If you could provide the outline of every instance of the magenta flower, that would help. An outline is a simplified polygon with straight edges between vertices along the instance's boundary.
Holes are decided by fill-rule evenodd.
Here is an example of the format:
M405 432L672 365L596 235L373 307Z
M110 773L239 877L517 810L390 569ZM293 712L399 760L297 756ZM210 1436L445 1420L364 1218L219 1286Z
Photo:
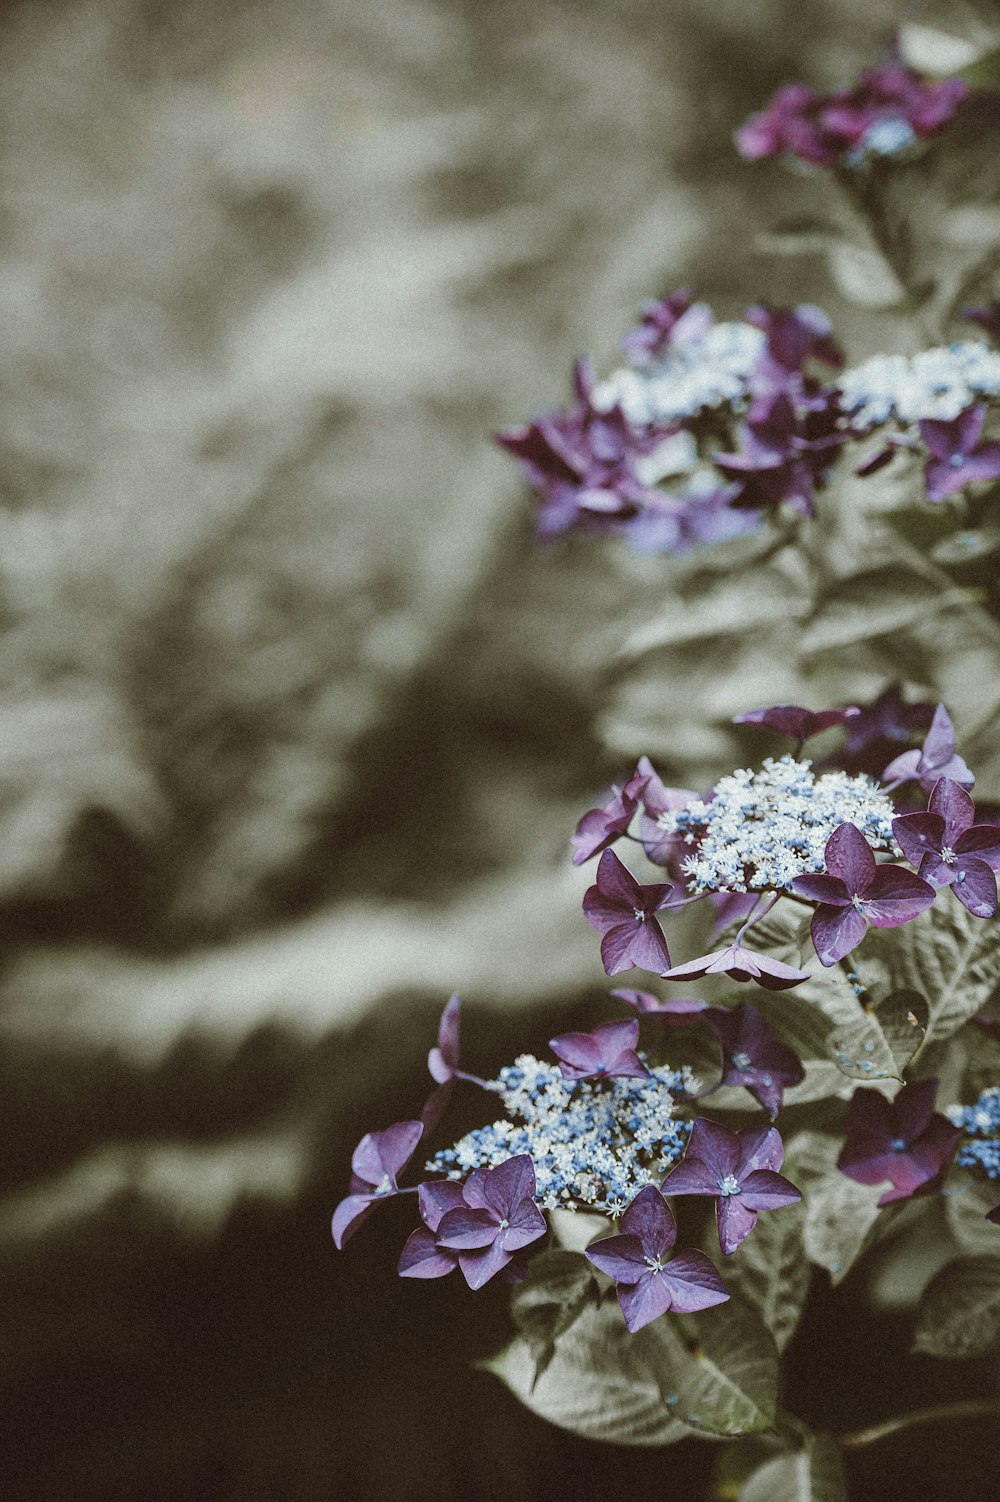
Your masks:
M734 1132L701 1117L694 1122L683 1160L664 1178L661 1188L665 1195L714 1196L720 1245L724 1255L731 1255L753 1228L759 1212L792 1204L802 1199L798 1189L777 1172L783 1162L783 1143L775 1127L747 1128Z
M572 861L574 865L580 865L608 847L627 832L649 778L649 773L642 771L641 765L623 787L613 785L611 798L601 807L590 810L582 816L571 839L574 850Z
M794 1052L778 1040L765 1018L750 1003L742 1003L737 1009L711 1008L704 1018L721 1042L723 1050L723 1066L722 1085L745 1087L766 1110L771 1120L775 1119L782 1105L784 1088L800 1083L804 1077L804 1068Z
M699 795L692 790L666 787L655 771L649 759L643 755L638 764L636 775L644 774L646 781L642 794L643 811L640 820L639 830L645 853L654 864L668 866L672 856L683 847L683 835L663 827L670 821L667 817L696 799Z
M838 369L844 364L843 354L833 337L830 321L822 310L812 305L803 304L793 308L775 308L758 305L747 308L744 313L744 320L760 329L767 337L767 349L762 364L754 373L754 386L769 385L775 388L788 384L801 375L809 359L813 358Z
M457 1252L459 1265L469 1287L477 1290L509 1264L517 1252L545 1234L547 1227L544 1217L535 1201L536 1183L533 1162L528 1154L520 1154L480 1174L472 1174L463 1187L463 1204L444 1212L437 1226L437 1245L439 1249Z
M734 944L725 949L718 950L681 964L663 972L663 978L674 980L691 980L707 975L724 974L740 982L754 981L763 988L770 990L787 989L809 978L809 972L796 969L768 955L757 953Z
M459 1045L460 997L455 993L446 1005L439 1023L437 1046L431 1049L428 1055L428 1069L435 1081L441 1085L456 1077L459 1071Z
M830 166L836 158L836 152L825 138L816 118L823 99L807 85L793 84L779 89L762 112L752 115L736 133L736 144L741 155L752 161L789 153L815 166Z
M332 1218L332 1232L335 1245L340 1250L366 1218L377 1203L398 1193L398 1176L409 1162L424 1131L423 1123L419 1121L404 1121L379 1132L366 1134L357 1145L352 1156L352 1175L349 1195L337 1205Z
M583 899L583 910L591 927L602 934L601 955L607 975L613 975L635 966L663 974L671 962L668 947L655 913L667 905L673 888L669 883L640 885L612 851L607 849L602 855L598 867L596 884L588 889Z
M621 1076L645 1078L649 1071L636 1052L640 1025L634 1018L625 1021L600 1024L591 1033L573 1032L551 1039L549 1045L560 1061L560 1070L564 1078L574 1080Z
M838 1166L844 1174L862 1184L875 1185L888 1180L892 1186L878 1201L879 1206L933 1190L962 1138L962 1129L951 1124L944 1115L932 1111L938 1080L929 1079L905 1085L891 1102L876 1090L860 1088L855 1091L849 1106L845 1143L838 1159Z
M706 1002L691 998L670 998L662 1000L652 993L641 990L617 989L610 992L613 996L636 1009L641 1014L650 1016L670 1029L685 1026L712 1010Z
M839 825L825 845L826 873L793 878L792 887L796 893L820 904L813 916L811 926L814 947L822 965L829 967L843 958L861 943L869 924L879 928L894 928L912 920L934 903L934 888L919 876L893 864L878 865L866 839L852 823Z
M961 310L961 317L978 325L982 328L996 341L1000 341L1000 302L994 302L986 305L966 307Z
M930 454L925 470L928 499L936 502L960 491L973 482L1000 478L1000 443L981 441L986 412L985 404L980 403L968 408L952 421L926 419L919 423L920 435Z
M465 1205L463 1185L455 1181L421 1183L418 1190L418 1206L424 1225L412 1232L402 1250L397 1270L400 1276L424 1279L436 1278L447 1275L458 1265L458 1252L437 1246L436 1233L444 1214Z
M675 1221L658 1188L649 1184L638 1192L622 1216L620 1233L591 1243L584 1254L597 1268L616 1282L618 1297L628 1330L634 1333L669 1310L688 1314L726 1301L730 1297L717 1270L705 1253L689 1249L669 1258L677 1236Z
M845 722L846 751L828 759L828 764L840 767L853 774L865 772L877 777L899 744L908 745L913 731L927 728L933 717L935 706L927 701L909 704L904 700L899 683L892 683L869 705L861 705L858 713Z
M976 917L993 917L997 908L997 885L995 873L1000 869L1000 829L994 824L975 824L975 805L968 793L957 783L943 776L935 786L926 812L904 815L893 820L893 833L906 858L918 869L918 875L935 887L951 886L958 900Z
M702 337L711 328L713 321L708 305L693 302L689 288L681 288L664 299L651 301L644 306L640 323L623 338L622 347L631 362L638 366L651 364L671 345Z
M829 448L844 443L843 433L817 441L807 435L802 421L786 391L779 390L755 403L740 431L740 449L735 453L716 453L712 460L722 473L742 484L737 504L763 510L788 502L801 513L811 515L813 511L813 490L830 461Z
M938 704L922 748L904 751L886 766L882 773L882 781L895 787L912 780L918 781L923 791L929 795L940 778L947 777L967 789L973 786L975 779L965 762L956 752L956 739L953 723L943 705Z
M861 712L856 706L849 706L814 712L798 706L784 705L769 707L747 712L734 718L733 723L762 725L789 737L800 744L831 727L844 724Z

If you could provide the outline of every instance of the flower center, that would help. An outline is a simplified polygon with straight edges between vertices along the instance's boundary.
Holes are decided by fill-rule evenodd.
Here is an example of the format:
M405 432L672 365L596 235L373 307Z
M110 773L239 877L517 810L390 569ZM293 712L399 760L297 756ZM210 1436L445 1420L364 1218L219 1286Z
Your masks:
M735 1068L742 1071L749 1070L752 1066L750 1056L743 1050L732 1053L732 1062Z
M901 1152L906 1150L908 1144L904 1138L897 1137L892 1140L890 1146L894 1152Z
M953 864L956 858L954 849L949 846L942 846L940 852L942 860L949 865Z
M394 1187L390 1174L386 1174L375 1188L373 1192L378 1197L393 1193Z
M958 453L950 455L948 462L951 467L957 469L962 468L965 462L965 455Z
M652 1258L646 1255L644 1259L653 1276L659 1275L664 1270L664 1263L662 1258L658 1257Z
M505 1216L499 1220L499 1229L501 1232L510 1228L510 1222Z
M634 908L633 910L636 921L640 923L644 922L646 914L639 908Z
M718 1185L721 1197L727 1197L739 1195L741 1191L741 1187L737 1178L733 1174L729 1174L718 1181Z
M862 907L862 897L857 893L853 893L851 899L852 903L856 910L860 911Z

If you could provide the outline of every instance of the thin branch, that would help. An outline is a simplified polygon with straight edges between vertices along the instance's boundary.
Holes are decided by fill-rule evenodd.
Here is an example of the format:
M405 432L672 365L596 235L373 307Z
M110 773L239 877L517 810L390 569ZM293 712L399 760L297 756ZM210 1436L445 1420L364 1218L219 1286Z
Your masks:
M850 1449L859 1448L878 1441L908 1428L925 1424L950 1421L955 1419L1000 1416L1000 1400L967 1400L948 1404L938 1405L889 1419L866 1429L835 1437L841 1447Z

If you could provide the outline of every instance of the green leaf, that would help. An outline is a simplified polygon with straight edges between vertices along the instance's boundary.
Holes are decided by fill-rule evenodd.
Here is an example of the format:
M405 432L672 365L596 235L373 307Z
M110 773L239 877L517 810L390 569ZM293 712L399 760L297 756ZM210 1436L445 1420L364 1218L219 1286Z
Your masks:
M839 1448L832 1436L818 1434L809 1438L802 1450L778 1456L768 1461L750 1477L739 1493L739 1502L847 1502L848 1495Z
M830 245L827 252L829 270L839 292L857 305L868 308L881 309L898 306L905 299L906 291L886 259L876 249L860 246L841 240Z
M997 1255L972 1257L948 1263L931 1281L923 1296L918 1315L913 1346L915 1352L954 1359L982 1356L1000 1351L1000 1246Z
M904 566L890 564L865 570L834 581L829 594L822 600L801 634L801 651L808 656L822 652L868 642L878 637L903 632L950 608L967 604L966 592L957 587L947 589Z
M725 1274L727 1285L738 1292L755 1311L771 1334L779 1353L783 1351L796 1328L807 1297L811 1278L811 1267L803 1245L805 1210L803 1201L759 1216L753 1231L726 1263Z
M857 1015L847 1024L834 1029L829 1040L837 1064L845 1074L857 1079L890 1078L902 1079L904 1066L912 1059L924 1040L929 1014L927 1003L919 993L907 990L893 991L881 1000L857 1008Z
M986 1214L1000 1204L1000 1183L974 1180L949 1192L943 1197L949 1232L960 1249L971 1254L1000 1254L1000 1226L986 1220Z
M666 611L634 632L625 645L622 656L634 659L653 651L738 632L742 635L763 624L787 624L805 617L811 601L806 568L796 549L787 548L759 566L720 576L700 570L679 582Z
M828 1270L835 1285L842 1280L872 1240L880 1211L876 1202L889 1185L870 1186L858 1184L837 1169L836 1162L842 1143L840 1138L817 1132L801 1132L787 1143L784 1170L802 1191L805 1210L803 1245L808 1260Z
M938 892L934 906L915 920L894 930L870 930L859 953L859 963L864 972L870 960L884 965L893 989L915 989L928 999L929 1015L926 1037L928 1042L950 1037L964 1022L977 1013L1000 987L1000 925L970 915L947 888Z
M778 1359L774 1341L756 1313L737 1296L723 1305L675 1320L669 1316L645 1328L657 1336L657 1370L663 1395L669 1407L688 1425L702 1433L729 1437L773 1428L777 1401Z
M526 1341L536 1364L536 1381L554 1357L556 1339L568 1329L579 1316L588 1302L597 1298L597 1285L591 1266L584 1257L575 1252L551 1249L532 1259L525 1280L515 1288L511 1300L512 1315L519 1332Z
M658 1366L649 1360L658 1350L657 1336L648 1336L655 1324L633 1336L628 1332L616 1301L610 1301L586 1306L571 1326L558 1337L551 1361L536 1380L536 1364L527 1340L518 1336L493 1359L481 1363L482 1368L497 1376L528 1409L540 1417L579 1436L615 1444L647 1446L669 1444L690 1435L690 1429L673 1416L661 1396Z

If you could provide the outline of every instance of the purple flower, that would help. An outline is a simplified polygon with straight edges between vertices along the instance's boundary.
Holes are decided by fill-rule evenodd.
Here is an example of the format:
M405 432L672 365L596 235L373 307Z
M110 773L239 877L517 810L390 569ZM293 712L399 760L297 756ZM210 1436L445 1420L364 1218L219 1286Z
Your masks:
M853 823L843 823L833 833L825 845L826 873L793 878L792 887L796 893L820 904L812 918L811 929L814 946L821 964L828 968L852 951L862 940L869 924L879 928L892 928L910 921L933 904L935 888L915 874L893 864L878 865L867 841Z
M973 482L1000 478L1000 443L980 441L987 411L981 403L968 408L952 421L927 419L919 423L920 434L930 454L925 470L928 499L936 502L960 491Z
M640 885L612 851L607 849L602 855L598 867L596 884L588 889L583 899L583 910L591 927L602 934L601 955L607 975L613 975L635 966L663 974L671 962L668 947L655 913L667 905L673 887L670 883Z
M726 475L742 483L737 505L763 510L787 501L802 514L812 515L812 499L815 485L821 482L835 450L845 442L845 433L834 430L832 410L820 403L819 420L809 425L807 413L798 411L786 389L771 390L752 405L746 422L740 430L740 451L714 455L714 464Z
M622 523L645 508L670 511L677 502L640 482L634 464L651 442L633 431L619 408L601 413L592 404L593 379L586 361L579 361L576 374L577 404L569 410L550 413L525 427L498 434L497 442L522 463L527 479L539 494L540 506L537 522L539 535L547 540L572 532L595 533L620 530Z
M332 1217L332 1232L335 1245L340 1250L368 1216L375 1204L398 1193L397 1177L409 1162L424 1131L423 1123L419 1121L404 1121L379 1132L366 1134L357 1145L352 1157L352 1175L349 1195L338 1204Z
M638 366L651 364L671 345L702 337L712 326L712 315L706 304L693 303L689 288L677 289L665 299L649 301L643 308L640 324L622 339L622 348L631 362Z
M961 317L982 327L995 341L1000 340L1000 303L995 302L985 305L968 307L961 309Z
M716 1213L720 1245L724 1255L730 1255L752 1230L759 1212L788 1205L802 1199L798 1189L777 1172L783 1162L783 1144L775 1127L747 1128L734 1132L701 1117L694 1122L683 1160L666 1176L661 1187L664 1194L710 1196L716 1197Z
M431 1049L428 1055L428 1069L435 1081L441 1085L456 1077L459 1071L459 1045L460 997L454 993L444 1008L439 1025L437 1046Z
M886 766L882 773L882 781L895 787L912 780L918 781L923 791L929 795L940 778L947 777L967 789L973 786L975 779L963 759L956 754L956 739L953 723L943 705L938 704L922 748L905 751Z
M913 730L925 729L930 723L936 706L926 701L910 704L904 700L899 683L892 683L870 704L860 706L857 714L845 722L846 750L827 759L824 764L835 765L853 774L866 772L877 778L898 744L908 745Z
M836 153L825 138L816 118L823 99L807 85L793 84L779 89L762 112L752 115L736 134L737 148L743 157L754 160L790 153L816 166L830 166L836 158Z
M938 1080L930 1079L905 1085L891 1102L874 1089L856 1089L849 1106L845 1143L837 1163L842 1173L862 1184L875 1185L888 1180L893 1187L878 1200L880 1206L921 1193L931 1192L962 1139L962 1129L951 1124L943 1115L932 1111Z
M418 1190L418 1205L424 1225L411 1233L403 1248L397 1268L399 1276L426 1279L448 1275L458 1264L458 1252L437 1246L436 1233L444 1214L465 1205L463 1185L453 1180L421 1184Z
M926 812L904 815L893 820L893 833L906 858L918 869L918 875L935 887L951 886L957 898L974 916L993 917L997 908L997 886L995 873L1000 869L1000 828L990 824L975 824L975 804L963 787L943 776L935 786Z
M547 1227L544 1217L535 1201L536 1183L533 1163L529 1155L522 1153L480 1174L472 1174L463 1187L463 1204L444 1213L437 1226L437 1248L457 1252L459 1265L470 1288L477 1290L509 1264L517 1252L545 1234Z
M663 1000L646 991L629 989L615 989L611 994L644 1015L650 1016L671 1029L688 1025L699 1017L712 1010L706 1002L691 998L671 998Z
M642 795L643 811L640 820L640 835L646 855L655 864L667 866L671 858L683 845L683 836L672 830L666 832L661 821L670 822L663 818L686 806L698 797L697 793L687 789L669 788L664 785L647 757L643 756L639 761L636 775L642 774L647 778Z
M579 866L608 847L627 831L638 806L640 798L649 779L649 774L642 771L640 766L623 787L613 785L611 798L601 807L590 810L581 817L571 841L574 848L572 863Z
M591 1033L573 1032L551 1039L549 1045L560 1061L560 1070L564 1078L574 1080L620 1076L645 1078L650 1073L635 1051L638 1042L639 1024L634 1018L625 1021L600 1024Z
M793 308L774 308L756 305L744 310L744 320L765 332L768 359L786 373L801 373L810 357L838 369L844 364L843 354L832 335L832 327L825 313L813 305L803 304Z
M734 718L734 724L759 724L785 735L801 744L805 741L833 726L844 724L861 711L856 707L850 706L815 712L796 706L784 705L764 708L744 713Z
M779 1041L765 1018L750 1003L743 1003L734 1010L711 1008L705 1019L721 1042L723 1050L723 1066L722 1085L745 1087L760 1103L773 1121L781 1108L784 1088L800 1083L804 1077L804 1068L795 1053Z
M715 951L679 965L663 973L664 978L672 980L690 980L708 975L725 974L740 982L753 981L767 990L780 990L787 989L809 978L809 972L798 970L770 956L754 952L734 944L727 948Z
M597 1268L616 1282L618 1297L628 1329L633 1333L669 1310L688 1314L726 1301L730 1297L719 1274L708 1257L698 1250L681 1251L675 1258L669 1258L677 1236L675 1221L658 1188L649 1184L638 1192L622 1216L620 1233L591 1243L584 1254Z

